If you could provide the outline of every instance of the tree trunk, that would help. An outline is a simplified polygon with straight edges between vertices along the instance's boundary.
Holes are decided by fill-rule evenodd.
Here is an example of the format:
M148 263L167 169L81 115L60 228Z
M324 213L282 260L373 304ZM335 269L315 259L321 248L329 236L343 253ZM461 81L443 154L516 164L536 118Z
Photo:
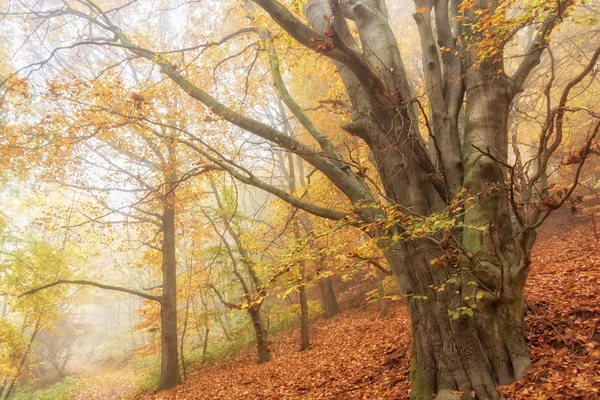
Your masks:
M206 325L204 336L203 346L202 355L202 362L204 363L206 360L206 355L207 351L210 328L207 326Z
M177 341L178 343L177 320L177 286L176 282L177 270L175 239L175 200L171 185L166 185L167 194L165 197L165 205L163 209L162 224L163 222L163 243L162 247L163 255L162 273L163 281L163 292L161 306L161 373L159 389L164 390L169 389L181 383L181 378L179 370ZM170 181L175 183L176 177L170 176Z
M323 300L324 310L324 317L327 319L332 318L340 312L340 308L337 300L333 286L332 278L329 276L319 281L320 285L321 292Z
M271 353L268 344L267 333L263 326L259 309L249 311L253 326L256 336L257 342L258 364L270 361L271 357Z
M180 349L181 364L182 368L183 380L187 380L187 372L186 368L184 350L185 336L186 336L189 317L190 297L191 290L188 288L189 291L186 303L185 315L182 332L181 336ZM191 281L191 276L189 278Z
M305 350L310 347L309 334L309 314L306 290L305 286L302 283L299 288L299 299L301 311L301 343L300 350Z
M486 305L476 310L473 317L462 316L455 320L447 317L450 299L439 299L435 302L409 301L409 308L412 320L413 354L410 377L413 387L410 399L429 400L434 393L445 393L449 391L463 391L469 399L471 393L475 392L477 399L499 399L500 397L495 388L495 384L507 384L518 378L527 369L529 361L527 348L525 344L523 327L521 323L523 310L519 304L494 306Z
M5 319L8 314L8 298L6 295L3 300L3 304L1 316L2 319Z
M225 312L225 323L223 320L219 311L217 303L213 297L213 302L215 307L216 313L216 317L222 329L223 333L228 341L231 341L232 339L229 332L230 330L229 319L229 312L228 314L226 308L224 308Z
M453 282L454 267L431 267L426 242L414 241L396 244L387 256L393 269L405 278L399 283L404 294L427 295L426 299L407 296L407 302L412 324L413 351L410 378L413 385L410 399L429 400L434 393L450 397L451 391L465 392L465 400L474 391L478 399L500 399L495 384L508 384L520 376L527 370L529 363L523 323L523 296L515 299L496 298L486 295L477 301L474 287L467 282L474 278L467 271L468 280L460 276ZM459 313L455 318L449 314L455 311ZM472 311L461 310L461 307L468 307ZM466 296L474 296L467 301L463 300ZM470 308L472 304L476 304L476 308Z
M19 363L19 370L24 366L32 346L35 339L40 330L41 326L41 319L39 316L27 346L23 354ZM10 382L8 386L5 389L2 395L2 400L8 400L15 385L19 376L15 376Z
M380 315L383 317L387 316L388 312L388 307L387 302L385 298L385 292L383 286L383 282L380 280L378 280L377 284L378 298L380 306Z

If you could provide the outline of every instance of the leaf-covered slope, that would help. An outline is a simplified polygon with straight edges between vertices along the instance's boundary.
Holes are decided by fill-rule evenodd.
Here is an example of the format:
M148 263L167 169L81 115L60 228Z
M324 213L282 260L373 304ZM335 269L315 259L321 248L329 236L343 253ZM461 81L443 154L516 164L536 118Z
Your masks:
M302 398L306 399L339 398L354 399L365 398L404 398L409 386L405 379L408 369L410 326L407 313L396 303L387 318L381 318L375 305L360 309L350 310L331 320L314 322L311 326L311 349L302 352L298 351L299 341L296 333L276 338L272 346L273 360L268 363L259 365L255 364L255 353L253 349L233 360L205 367L191 374L186 384L165 393L147 394L139 399L291 399Z
M600 396L600 237L595 235L592 213L596 213L596 219L600 218L600 207L583 209L583 215L569 218L563 223L548 227L544 237L535 248L532 268L526 288L527 302L526 324L529 344L532 350L531 355L534 367L526 377L516 382L504 391L512 399L596 399Z
M183 385L167 392L142 395L139 400L182 399L406 399L409 392L408 374L410 361L410 323L404 307L394 304L388 317L380 318L376 305L347 311L332 320L313 322L311 326L311 350L299 352L297 333L274 339L273 348L274 360L258 366L254 360L254 351L250 350L231 361L214 364L195 371ZM536 246L533 264L526 290L528 304L526 322L534 369L524 378L502 390L511 399L596 399L600 385L600 241L595 238L591 213L600 209L587 208L581 216L558 218L551 222Z

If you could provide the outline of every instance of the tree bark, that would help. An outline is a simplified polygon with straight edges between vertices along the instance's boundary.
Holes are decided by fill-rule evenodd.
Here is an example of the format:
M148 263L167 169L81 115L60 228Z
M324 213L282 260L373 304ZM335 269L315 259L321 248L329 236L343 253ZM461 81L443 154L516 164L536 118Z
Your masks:
M383 286L383 282L380 280L378 280L377 285L378 296L380 307L380 315L383 317L387 316L388 312L388 307L387 302L385 298L385 292Z
M453 268L432 267L429 262L429 250L423 242L413 241L394 245L388 253L392 268L398 275L404 277L399 283L403 293L408 294L406 301L411 319L413 348L410 378L413 385L410 399L429 400L433 394L446 394L452 391L462 391L468 399L473 391L479 399L500 399L494 385L511 383L528 369L529 361L523 325L523 297L512 299L497 299L487 295L478 301L473 298L467 304L476 303L472 316L460 314L460 308L465 305L464 297L474 295L474 290L467 280L459 276L455 283L449 283L454 272ZM449 316L449 310L459 309L459 315L456 319ZM416 298L411 295L426 295L428 299ZM431 289L432 285L438 288L445 284L444 290Z
M332 318L340 312L340 308L334 290L331 276L327 277L319 281L321 292L323 300L324 310L324 317L327 319Z
M309 315L308 304L305 285L301 284L299 288L299 299L301 310L301 343L300 350L305 350L310 347L309 334Z
M189 312L191 291L188 287L188 294L186 304L185 315L182 330L180 345L180 352L183 380L187 380L187 371L185 362L184 349L185 337L187 332L187 328L189 319ZM191 280L191 277L187 278Z
M163 292L161 306L161 373L159 389L164 390L169 389L181 383L181 378L179 370L178 356L177 307L177 271L175 229L175 200L174 190L177 179L175 171L171 171L168 175L165 195L162 218L163 230L163 238L162 251L163 255L162 272L163 280L162 284ZM173 153L172 144L169 144L170 158L174 157Z
M270 361L271 357L271 353L269 347L268 339L266 330L264 328L259 310L250 310L249 312L256 335L257 342L258 364Z
M474 318L449 319L447 308L444 303L438 304L431 302L417 304L413 301L409 301L409 308L412 322L413 350L410 378L413 385L411 399L423 400L430 399L433 394L445 391L461 391L466 393L469 399L471 393L475 392L477 399L497 399L501 398L495 388L495 384L507 384L518 378L527 369L529 361L527 348L524 344L524 329L518 322L522 317L522 308L517 304L500 307L486 306L475 312Z
M205 328L203 344L202 355L202 362L204 363L206 360L207 349L208 345L208 341L209 337L210 329L207 324L207 326Z

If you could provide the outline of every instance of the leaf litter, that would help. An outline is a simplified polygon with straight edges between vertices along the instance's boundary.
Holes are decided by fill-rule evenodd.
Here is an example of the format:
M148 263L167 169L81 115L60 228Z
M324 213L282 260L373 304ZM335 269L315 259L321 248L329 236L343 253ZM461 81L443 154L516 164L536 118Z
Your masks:
M388 317L379 317L377 304L349 310L330 320L318 320L311 323L311 349L300 352L298 332L291 332L274 338L272 346L273 360L263 365L256 364L253 349L246 350L233 360L214 363L190 372L187 382L169 391L143 394L137 400L247 399L407 399L410 392L408 377L410 366L410 321L405 308L398 302L392 302ZM532 257L533 262L526 287L526 315L525 320L533 367L526 376L511 385L499 388L510 399L600 399L600 242L593 232L591 213L600 213L600 207L584 209L583 215L557 217L541 232Z

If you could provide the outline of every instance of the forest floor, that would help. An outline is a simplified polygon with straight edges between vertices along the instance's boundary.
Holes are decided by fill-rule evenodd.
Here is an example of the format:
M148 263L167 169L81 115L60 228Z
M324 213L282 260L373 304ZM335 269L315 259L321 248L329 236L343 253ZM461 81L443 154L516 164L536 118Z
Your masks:
M139 378L131 368L124 367L120 368L107 367L86 373L77 377L76 383L72 390L74 394L69 400L122 400L131 399L135 394Z
M410 323L405 308L398 302L392 302L388 317L380 317L377 304L349 310L330 320L316 320L311 325L311 348L300 353L298 332L290 332L273 338L271 362L257 366L253 349L248 349L232 360L206 365L189 373L185 383L174 389L160 393L148 392L139 396L137 400L207 399L406 399L410 391L408 376L410 360ZM562 214L552 220L540 236L533 255L533 264L526 288L527 302L526 323L533 367L526 377L509 386L500 388L511 399L600 399L600 241L596 235L591 213L600 213L600 207L588 208L575 215ZM101 391L94 396L79 395L77 399L114 399L126 397L104 397ZM108 381L100 385L110 391L119 386Z

